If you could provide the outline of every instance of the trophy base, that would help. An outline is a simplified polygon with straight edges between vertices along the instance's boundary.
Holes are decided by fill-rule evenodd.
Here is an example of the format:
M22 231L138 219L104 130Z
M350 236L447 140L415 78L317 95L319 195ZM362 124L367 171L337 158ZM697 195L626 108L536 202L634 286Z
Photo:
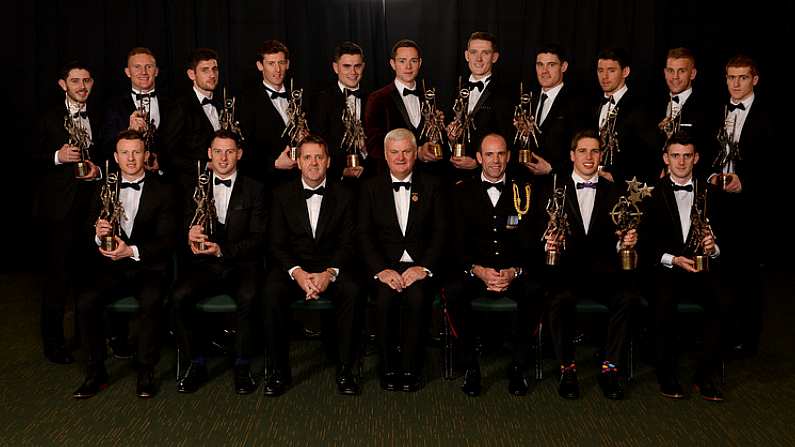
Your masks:
M115 250L118 246L118 245L114 237L110 236L106 236L101 238L101 243L100 245L103 251L111 251Z
M549 266L556 266L559 264L560 258L560 252L557 250L551 250L546 252L545 261L546 265Z
M694 259L694 269L698 272L709 272L709 257L705 255L696 255Z
M442 146L438 143L433 143L429 146L435 158L439 159L443 157L443 155Z
M625 271L629 271L637 269L637 253L635 250L625 249L621 249L620 252L621 269Z
M461 157L465 156L464 144L462 143L455 143L453 147L453 157Z
M532 159L532 151L526 149L522 149L518 151L518 159L519 163L530 163Z
M75 176L78 177L84 177L88 175L89 174L91 170L89 164L83 161L82 161L75 163Z
M297 160L298 156L297 147L292 147L291 145L289 153L289 157L293 160Z
M206 242L193 242L193 246L198 250L200 251L204 251L207 249L207 245Z
M361 163L358 155L354 154L350 154L346 156L346 166L349 168L353 168L361 166Z

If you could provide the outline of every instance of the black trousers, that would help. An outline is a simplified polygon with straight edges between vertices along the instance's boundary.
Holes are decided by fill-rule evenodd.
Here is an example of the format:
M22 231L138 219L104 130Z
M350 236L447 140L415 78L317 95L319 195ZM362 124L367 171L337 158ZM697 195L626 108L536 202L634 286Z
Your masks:
M722 338L723 332L730 315L730 297L720 293L719 286L721 273L717 271L694 273L660 267L654 271L654 292L651 305L654 313L655 344L656 350L658 379L665 380L676 374L676 360L677 354L676 341L678 313L677 304L681 302L693 302L702 305L704 309L703 322L704 343L703 352L695 371L696 378L700 380L713 377L718 373L723 350Z
M290 365L289 359L290 325L292 318L290 307L293 302L305 299L305 293L295 281L291 279L287 272L274 269L269 272L263 290L263 308L267 349L269 354L270 366L281 371L289 372ZM336 334L339 362L350 366L358 356L358 350L364 312L364 295L360 287L347 272L342 271L321 296L331 299L335 306Z
M513 364L525 370L529 364L530 354L530 347L544 308L544 300L540 284L524 275L512 281L507 291L503 293L489 292L482 280L465 273L456 275L445 283L445 291L448 302L448 310L459 336L460 356L463 367L467 367L475 361L474 339L478 329L475 324L476 316L471 307L471 302L478 298L497 299L506 296L516 301L518 308L513 344Z
M381 365L381 372L405 372L419 374L422 368L423 350L424 339L427 335L435 286L433 278L427 277L398 292L376 279L372 280L375 303L375 327ZM390 267L399 273L414 265L411 263L399 263ZM396 352L396 347L400 347L400 353Z
M579 299L590 299L607 306L609 311L605 350L605 360L617 365L626 366L625 360L632 324L636 318L641 304L641 298L636 288L635 272L624 272L601 274L591 272L572 274L565 277L559 272L553 275L555 279L551 282L549 290L549 325L555 347L556 355L561 364L567 365L575 361L575 347L573 343L576 327L576 304Z
M235 263L225 264L208 259L207 262L197 262L187 266L187 270L175 287L172 299L172 310L178 342L188 358L192 360L202 355L201 349L203 345L202 316L196 308L196 304L207 297L221 293L228 293L234 299L237 306L236 318L237 322L236 357L249 360L253 354L253 315L260 288L260 280L262 268L253 263Z
M139 302L140 308L138 315L139 333L137 350L139 363L146 367L153 367L159 359L163 308L163 301L169 285L169 275L166 270L147 269L133 264L132 260L125 260L101 270L90 285L82 289L78 296L77 307L81 337L88 356L89 368L95 367L104 361L106 353L103 321L104 305L126 294L133 294Z

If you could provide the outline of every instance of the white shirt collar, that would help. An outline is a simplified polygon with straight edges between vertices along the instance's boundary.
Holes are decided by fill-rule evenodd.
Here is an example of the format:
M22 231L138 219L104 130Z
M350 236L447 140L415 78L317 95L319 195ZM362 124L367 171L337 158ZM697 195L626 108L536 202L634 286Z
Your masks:
M628 87L626 84L612 94L613 99L616 104L617 104L626 93L628 91ZM602 95L606 98L610 96L612 95L610 95L604 94Z
M213 177L222 180L227 180L231 179L233 185L234 184L238 173L237 169L234 172L227 177L222 177L218 175L213 172Z
M552 100L559 94L563 87L564 83L561 82L561 83L556 86L553 87L548 90L541 90L541 93L543 93L547 95L547 101Z
M582 178L576 171L572 171L572 176L571 176L575 183L582 183L587 182L598 183L598 173L595 174L589 179Z
M135 178L130 180L126 179L124 174L121 174L121 177L122 181L129 183L138 183L142 182L145 178L146 173L144 172L139 176Z
M390 172L391 181L394 182L412 182L413 172L411 172L406 178L402 180L398 179L391 173Z
M396 87L401 95L402 97L404 89L408 89L415 90L417 86L416 79L413 87L411 86L406 85L396 78L395 77L394 82L394 83Z
M327 178L324 178L323 180L318 186L314 187L309 186L304 180L302 177L301 180L304 189L315 190L316 190L322 187L325 187L326 185Z
M338 80L337 84L341 92L344 93L346 88L347 89L353 91L358 91L360 87L360 85L358 85L354 88L352 88L352 89L344 85L343 83Z
M689 87L689 88L675 95L669 92L669 97L677 96L679 98L679 102L678 103L680 106L684 104L692 93L693 92L692 87Z
M480 79L475 79L474 74L470 74L469 79L467 79L471 82L475 82L482 81L484 84L484 88L491 81L492 77L492 73L490 72L481 77Z
M481 173L481 180L485 182L494 183L505 183L506 179L506 175L504 172L502 176L499 180L495 181L497 182L487 179L483 173L482 171Z
M735 102L734 99L730 99L730 102L735 105L741 103L745 106L745 110L747 111L751 106L754 101L755 97L755 93L752 92L748 97L739 102Z
M193 89L196 96L200 103L201 103L204 98L206 98L212 100L212 92L210 96L206 96L198 90L198 88L194 85Z
M284 83L279 89L274 86L268 83L267 81L263 80L262 82L264 86L276 92L281 93L286 91Z
M155 87L154 87L148 91L145 91L137 89L133 87L131 87L131 89L132 93L139 94L148 94L150 95L155 93Z
M672 183L677 185L682 186L693 185L693 178L691 174L691 177L684 183L678 183L673 177L669 175L669 178Z

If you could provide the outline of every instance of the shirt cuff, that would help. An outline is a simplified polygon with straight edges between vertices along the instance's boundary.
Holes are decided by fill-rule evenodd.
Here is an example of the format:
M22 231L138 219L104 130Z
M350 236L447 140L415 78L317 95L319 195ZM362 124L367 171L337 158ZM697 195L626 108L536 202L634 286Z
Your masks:
M328 268L331 269L334 273L331 278L331 282L336 282L336 280L339 274L339 268L333 267Z
M95 235L94 241L97 246L100 246L101 244L101 242L98 236Z
M294 266L288 270L288 275L289 275L291 279L295 280L293 273L296 269L301 268L300 266Z
M718 245L716 243L715 246L715 252L709 256L714 259L720 256L720 249Z
M672 268L673 266L673 260L674 256L668 253L664 253L666 254L663 254L660 261L661 265L662 265L668 268Z
M59 159L58 156L58 151L56 151L54 155L54 164L57 166L62 164Z
M421 268L426 272L429 277L433 277L433 272L427 268L423 267Z
M133 245L134 246L130 246L131 250L132 250L133 254L131 257L132 260L139 262L140 260L140 255L139 250L137 246Z

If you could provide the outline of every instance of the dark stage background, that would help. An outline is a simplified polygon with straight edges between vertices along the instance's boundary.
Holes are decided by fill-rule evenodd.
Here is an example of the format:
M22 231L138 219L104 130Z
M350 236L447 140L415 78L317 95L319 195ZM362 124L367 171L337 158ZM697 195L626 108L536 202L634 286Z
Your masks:
M369 91L387 83L392 77L387 58L392 43L402 37L412 38L421 45L424 55L421 76L440 90L441 105L449 104L459 75L467 75L463 53L469 33L485 29L498 35L501 55L495 70L510 82L535 83L533 49L546 42L559 42L571 53L567 81L596 91L595 56L603 46L624 46L634 58L629 85L651 93L664 91L665 85L662 74L667 48L686 45L697 53L699 73L694 85L716 101L724 101L723 63L736 52L746 52L758 60L762 76L756 92L773 103L782 126L788 125L792 114L783 107L792 95L786 81L792 69L784 69L795 34L790 23L795 8L792 1L723 2L720 9L703 2L605 0L505 1L355 0L204 1L116 0L50 1L29 0L7 4L4 32L11 44L4 85L7 148L6 190L2 231L10 243L4 247L3 270L25 268L36 253L26 253L31 245L29 175L25 162L38 112L63 96L56 83L58 67L67 60L80 59L91 65L96 82L92 98L95 107L103 97L130 88L123 71L127 51L134 46L147 46L156 53L160 69L157 90L178 94L190 87L185 72L186 57L193 48L204 45L220 52L221 82L235 94L261 78L255 67L255 50L264 39L276 38L285 42L291 50L291 73L297 86L313 90L333 79L330 63L333 46L341 40L354 40L364 48L367 65L363 83ZM784 261L792 241L787 226L776 222L780 213L771 210L770 222L759 226L769 236L771 228L783 230L785 245L779 240L762 243L775 265ZM769 147L772 175L777 157L790 166L790 147ZM771 204L781 196L771 174Z

